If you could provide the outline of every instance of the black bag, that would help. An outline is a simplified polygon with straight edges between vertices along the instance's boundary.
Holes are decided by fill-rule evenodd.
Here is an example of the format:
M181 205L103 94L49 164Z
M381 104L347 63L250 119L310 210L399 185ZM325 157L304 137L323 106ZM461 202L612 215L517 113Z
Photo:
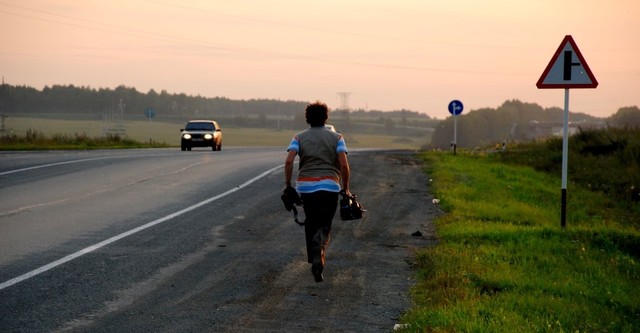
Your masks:
M292 186L286 187L281 196L281 200L282 200L287 211L293 211L294 217L294 221L299 225L304 225L304 222L300 222L298 219L298 212L296 206L303 206L302 201L296 190Z
M363 212L364 210L360 203L357 201L357 197L354 193L350 196L346 195L346 193L343 189L340 193L342 197L340 200L340 216L341 220L350 220L361 219L363 216Z

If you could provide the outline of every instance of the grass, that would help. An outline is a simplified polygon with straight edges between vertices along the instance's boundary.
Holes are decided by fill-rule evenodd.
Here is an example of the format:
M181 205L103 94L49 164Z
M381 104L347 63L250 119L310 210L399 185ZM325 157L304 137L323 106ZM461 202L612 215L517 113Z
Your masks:
M14 134L15 138L23 138L34 133L41 137L49 139L46 146L44 141L40 142L40 146L30 145L16 145L6 140L0 141L0 150L35 149L73 149L74 145L64 144L58 147L53 139L60 138L78 137L91 138L104 138L103 126L99 121L83 120L63 120L32 118L13 117L6 120L6 125ZM179 131L184 125L154 121L127 121L123 123L124 135L119 135L122 139L137 143L140 146L164 146L179 147ZM282 130L258 128L227 128L223 127L223 147L228 146L272 146L286 147L298 130ZM344 133L349 148L357 148L411 149L416 150L429 143L430 137L406 138L384 135L364 134L356 133ZM86 149L82 144L75 148Z
M446 214L436 220L439 245L419 251L416 256L418 280L413 290L414 308L401 319L407 326L404 331L448 332L640 332L640 235L637 221L619 218L624 213L607 196L576 186L569 189L567 229L560 228L560 177L536 171L529 167L505 164L496 158L438 153L425 153L424 158L433 183L433 190Z
M27 130L25 136L11 135L6 135L0 138L0 150L36 150L59 149L115 149L136 148L165 147L166 145L155 143L141 143L115 135L110 134L103 137L93 138L83 134L66 135L58 134L48 137L41 133L33 130Z

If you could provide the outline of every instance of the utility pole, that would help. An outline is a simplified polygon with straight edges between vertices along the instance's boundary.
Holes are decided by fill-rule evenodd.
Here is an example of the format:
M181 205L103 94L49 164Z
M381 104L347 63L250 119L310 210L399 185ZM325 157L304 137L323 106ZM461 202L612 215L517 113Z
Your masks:
M1 119L0 136L4 138L6 128L5 125L5 120L7 117L5 107L5 90L4 75L2 78L2 84L0 87L0 115Z

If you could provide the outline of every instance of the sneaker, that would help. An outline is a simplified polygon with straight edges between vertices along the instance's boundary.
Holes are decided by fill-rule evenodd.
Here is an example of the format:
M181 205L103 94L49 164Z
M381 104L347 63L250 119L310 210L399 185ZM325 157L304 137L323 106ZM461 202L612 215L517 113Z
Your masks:
M323 270L324 262L323 258L322 251L320 248L316 248L315 250L314 248L314 254L312 266L312 273L314 277L316 282L322 282L323 280Z
M322 271L323 273L323 267L321 263L319 262L314 262L312 265L312 272L314 276L316 282L322 282L323 280L323 276Z

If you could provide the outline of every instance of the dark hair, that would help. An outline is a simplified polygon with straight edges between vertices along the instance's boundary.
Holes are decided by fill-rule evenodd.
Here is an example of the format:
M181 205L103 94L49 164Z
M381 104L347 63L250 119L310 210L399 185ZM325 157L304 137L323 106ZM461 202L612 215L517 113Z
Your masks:
M311 127L315 127L324 126L326 121L328 117L329 110L326 104L319 101L306 105L305 114L306 121Z

